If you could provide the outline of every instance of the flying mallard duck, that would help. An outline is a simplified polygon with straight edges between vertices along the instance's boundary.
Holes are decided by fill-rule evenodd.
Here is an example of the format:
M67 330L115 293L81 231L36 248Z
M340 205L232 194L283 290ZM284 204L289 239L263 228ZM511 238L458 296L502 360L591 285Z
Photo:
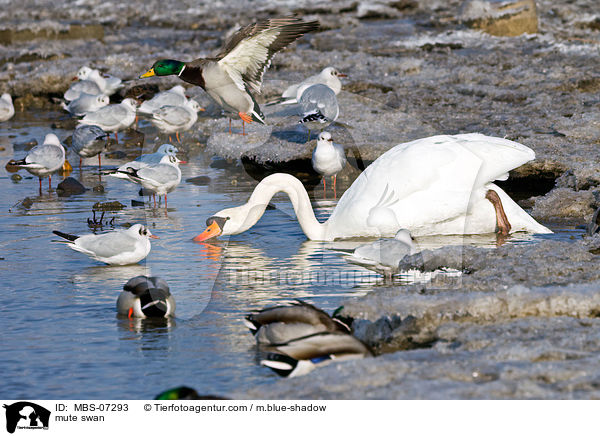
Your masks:
M275 53L282 49L306 33L316 30L320 26L317 21L306 22L294 17L286 17L266 20L251 24L240 29L229 39L221 51L213 58L199 59L189 62L166 59L156 61L150 70L139 77L176 75L186 82L200 86L226 111L240 117L243 123L251 123L253 120L264 124L264 116L249 89L251 89L260 94L263 73L270 65L271 60Z

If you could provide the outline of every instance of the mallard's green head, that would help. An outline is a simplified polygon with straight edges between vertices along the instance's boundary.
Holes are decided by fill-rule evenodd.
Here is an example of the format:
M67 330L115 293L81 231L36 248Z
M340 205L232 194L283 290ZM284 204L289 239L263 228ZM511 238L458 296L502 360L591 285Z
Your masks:
M159 76L178 75L181 71L185 65L185 63L180 61L167 59L162 59L155 62L151 69L144 74L139 77L143 78L155 76Z
M154 400L193 400L198 398L198 393L193 389L185 386L181 386L176 388L165 391L156 396Z

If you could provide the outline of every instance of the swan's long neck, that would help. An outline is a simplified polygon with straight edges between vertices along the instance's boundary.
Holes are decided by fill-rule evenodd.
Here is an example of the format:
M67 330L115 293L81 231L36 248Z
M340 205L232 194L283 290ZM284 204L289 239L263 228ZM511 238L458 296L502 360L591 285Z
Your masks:
M274 195L279 192L283 192L287 194L293 206L296 216L303 231L309 240L324 240L327 228L327 222L321 223L316 219L308 194L301 182L296 178L288 174L278 173L269 176L264 179L257 185L245 207L247 212L246 219L240 232L247 230L255 224L263 214L269 202Z

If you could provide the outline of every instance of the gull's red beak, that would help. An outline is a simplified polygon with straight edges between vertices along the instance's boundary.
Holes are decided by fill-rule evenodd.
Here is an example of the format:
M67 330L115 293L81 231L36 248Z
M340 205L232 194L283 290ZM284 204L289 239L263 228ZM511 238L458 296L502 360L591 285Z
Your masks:
M222 233L222 229L219 226L216 221L213 221L206 229L206 230L199 235L192 239L196 242L201 242L218 236Z
M155 235L151 234L150 236L149 234L149 238L155 239L159 239L159 237Z
M347 75L342 73L338 73L338 77L349 77Z

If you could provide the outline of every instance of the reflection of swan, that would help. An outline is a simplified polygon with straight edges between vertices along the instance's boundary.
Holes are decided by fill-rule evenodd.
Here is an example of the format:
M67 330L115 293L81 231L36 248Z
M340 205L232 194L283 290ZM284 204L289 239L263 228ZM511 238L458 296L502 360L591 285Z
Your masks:
M470 234L493 233L500 224L498 207L503 208L512 232L551 233L549 229L539 224L522 209L502 190L491 182L498 179L506 179L509 171L533 159L536 155L528 147L509 140L477 134L466 134L451 136L434 136L398 145L382 155L362 173L344 194L326 223L319 223L315 217L308 195L300 181L287 174L275 174L267 177L257 185L248 202L241 206L222 210L207 220L208 228L194 239L200 242L215 236L241 233L252 227L260 218L273 195L282 191L289 196L302 229L310 240L331 240L356 236L393 236L398 227L392 232L382 234L367 222L370 211L380 200L385 189L389 186L398 200L387 207L395 213L399 227L408 229L415 236L437 234ZM489 190L498 193L499 201L493 203L485 197Z

